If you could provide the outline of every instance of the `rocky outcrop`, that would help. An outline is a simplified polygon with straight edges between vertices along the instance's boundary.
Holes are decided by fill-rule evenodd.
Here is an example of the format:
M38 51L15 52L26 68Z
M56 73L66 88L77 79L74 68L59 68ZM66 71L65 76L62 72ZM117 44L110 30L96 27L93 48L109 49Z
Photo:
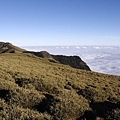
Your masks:
M70 56L56 55L52 55L53 59L54 59L58 61L63 64L69 65L74 68L86 70L89 70L90 72L90 69L88 65L83 61L82 60L79 56Z
M25 50L15 46L8 42L0 42L0 53L10 53L21 52L25 51Z

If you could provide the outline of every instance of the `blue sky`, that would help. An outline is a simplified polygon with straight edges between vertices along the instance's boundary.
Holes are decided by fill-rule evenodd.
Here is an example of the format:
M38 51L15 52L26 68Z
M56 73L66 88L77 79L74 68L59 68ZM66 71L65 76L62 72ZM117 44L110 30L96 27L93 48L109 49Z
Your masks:
M0 0L0 41L8 41L14 44L19 46L40 45L96 45L120 45L120 0Z

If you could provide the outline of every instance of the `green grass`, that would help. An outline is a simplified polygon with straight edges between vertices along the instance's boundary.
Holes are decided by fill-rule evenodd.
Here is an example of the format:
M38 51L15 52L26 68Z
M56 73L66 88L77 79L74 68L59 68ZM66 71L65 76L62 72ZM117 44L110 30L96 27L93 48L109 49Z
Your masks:
M51 120L53 119L58 120L76 120L77 118L81 119L81 118L85 113L87 111L95 112L95 111L92 105L106 102L114 105L119 104L120 100L120 76L107 75L94 72L76 69L69 67L69 66L51 62L47 59L40 58L32 56L33 55L14 53L16 54L12 54L6 53L4 54L0 54L0 116L1 116L0 120L29 120L27 119L36 120L42 120L46 119ZM113 117L117 116L116 119L119 115L119 107L114 108L112 105L113 109L107 111L108 113L103 116L97 115L95 116L103 117L107 119L111 113L110 114L111 110L115 115ZM116 109L116 113L114 112ZM104 113L107 113L103 111Z

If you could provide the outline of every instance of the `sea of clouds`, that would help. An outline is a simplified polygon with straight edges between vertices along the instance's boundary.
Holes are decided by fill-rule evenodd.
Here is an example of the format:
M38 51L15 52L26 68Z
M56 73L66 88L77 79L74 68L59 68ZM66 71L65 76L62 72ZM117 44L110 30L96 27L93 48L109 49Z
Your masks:
M93 72L94 71L108 74L119 75L120 77L120 46L27 46L25 47L26 46L22 47L27 50L36 51L47 51L52 54L59 55L73 55L71 56L75 55L80 56L82 60L86 62Z

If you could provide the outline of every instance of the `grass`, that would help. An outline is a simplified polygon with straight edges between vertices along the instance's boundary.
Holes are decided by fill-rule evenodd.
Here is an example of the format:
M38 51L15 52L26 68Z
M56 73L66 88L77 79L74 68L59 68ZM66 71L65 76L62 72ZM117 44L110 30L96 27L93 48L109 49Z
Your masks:
M66 65L51 62L47 59L40 58L30 55L21 53L6 53L4 54L0 54L0 112L1 120L30 120L42 120L46 119L51 120L74 120L78 119L86 118L92 114L92 117L96 118L99 117L106 119L110 118L119 119L120 109L119 105L120 103L120 89L119 91L120 83L120 76L116 76L103 74L90 71L75 69ZM99 115L99 109L103 111ZM104 111L103 106L107 107Z

